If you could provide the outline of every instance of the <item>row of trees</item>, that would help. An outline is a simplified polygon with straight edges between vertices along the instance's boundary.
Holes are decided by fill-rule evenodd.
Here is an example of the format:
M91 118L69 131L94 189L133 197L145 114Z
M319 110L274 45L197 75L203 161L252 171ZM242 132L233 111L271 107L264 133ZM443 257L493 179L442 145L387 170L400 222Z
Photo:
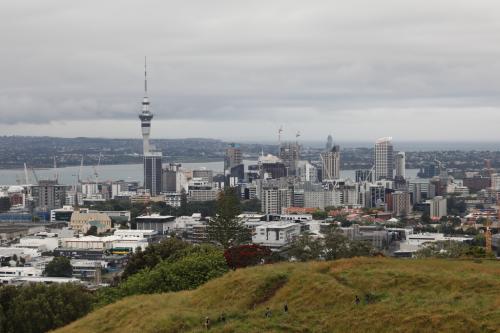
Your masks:
M295 240L287 251L287 255L299 261L324 260L336 260L344 258L349 258L363 256L371 256L377 253L377 252L370 243L362 241L354 241L350 240L340 232L338 228L332 227L326 234L323 240L306 233L300 236Z
M21 287L7 286L0 287L0 332L5 333L43 333L68 324L73 321L78 319L90 312L95 301L95 297L88 291L80 286L72 284L52 285L35 284Z

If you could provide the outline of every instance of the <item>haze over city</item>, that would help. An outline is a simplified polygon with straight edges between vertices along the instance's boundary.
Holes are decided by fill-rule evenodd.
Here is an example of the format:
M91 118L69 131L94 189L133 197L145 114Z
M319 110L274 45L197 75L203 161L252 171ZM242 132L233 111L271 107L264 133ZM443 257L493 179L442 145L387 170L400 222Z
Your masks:
M5 135L43 135L69 137L81 136L139 138L138 116L142 95L143 57L148 56L151 109L155 116L152 138L206 137L236 140L275 140L277 129L283 124L285 138L294 138L296 131L301 131L303 140L323 140L330 132L339 140L373 141L377 137L391 135L401 141L491 141L500 139L496 127L500 120L500 77L497 73L500 66L500 4L495 1L482 1L471 8L468 1L439 0L431 2L381 0L373 7L369 1L351 1L347 3L316 1L310 6L300 1L155 1L85 2L31 1L5 2L0 5L0 25L4 50L0 64L2 79L0 83L0 132Z

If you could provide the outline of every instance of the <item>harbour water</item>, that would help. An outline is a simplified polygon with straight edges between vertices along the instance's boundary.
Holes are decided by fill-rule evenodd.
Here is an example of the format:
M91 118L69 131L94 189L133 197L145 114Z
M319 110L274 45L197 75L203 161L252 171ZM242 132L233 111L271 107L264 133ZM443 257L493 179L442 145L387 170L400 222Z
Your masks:
M114 181L118 180L133 181L142 181L143 177L143 171L142 164L122 164L118 165L102 165L97 169L99 181ZM54 169L39 169L35 170L38 179L54 179L57 175L59 183L71 185L76 182L80 167L78 166L67 167ZM24 184L26 183L23 169L5 169L0 171L0 185L7 185ZM216 162L181 163L184 168L193 170L201 168L211 169L215 172L223 172L224 161L218 161ZM95 170L93 166L82 166L82 180L95 180ZM342 170L341 177L354 179L355 170ZM407 178L414 179L417 177L418 169L407 169ZM34 183L34 178L33 173L29 170L28 174L30 183ZM256 163L256 161L244 161L245 166Z

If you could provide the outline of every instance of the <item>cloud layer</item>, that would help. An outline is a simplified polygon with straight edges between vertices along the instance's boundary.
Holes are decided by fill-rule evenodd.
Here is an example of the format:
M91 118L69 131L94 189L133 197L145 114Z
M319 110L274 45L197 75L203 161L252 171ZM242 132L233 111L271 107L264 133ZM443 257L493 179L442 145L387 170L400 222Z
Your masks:
M4 1L0 6L0 25L3 50L0 65L0 130L5 134L24 134L30 128L34 134L130 137L139 136L136 119L142 94L143 55L149 56L149 86L155 120L153 134L163 137L208 136L226 138L273 138L281 123L291 132L300 129L308 139L320 139L332 132L347 139L365 140L384 135L399 136L403 139L500 140L500 134L492 124L500 122L500 3L490 0L478 2L443 0L429 2L386 0L323 1L308 2L291 0L257 1L216 0L212 1L80 1Z

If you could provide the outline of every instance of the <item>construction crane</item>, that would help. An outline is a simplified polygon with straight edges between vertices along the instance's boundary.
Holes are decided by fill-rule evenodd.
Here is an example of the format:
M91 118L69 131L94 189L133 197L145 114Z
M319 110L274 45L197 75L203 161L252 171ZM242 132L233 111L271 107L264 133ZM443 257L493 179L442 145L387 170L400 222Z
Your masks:
M34 168L32 166L31 169L33 176L35 180L35 183L38 184L39 182L39 180Z

